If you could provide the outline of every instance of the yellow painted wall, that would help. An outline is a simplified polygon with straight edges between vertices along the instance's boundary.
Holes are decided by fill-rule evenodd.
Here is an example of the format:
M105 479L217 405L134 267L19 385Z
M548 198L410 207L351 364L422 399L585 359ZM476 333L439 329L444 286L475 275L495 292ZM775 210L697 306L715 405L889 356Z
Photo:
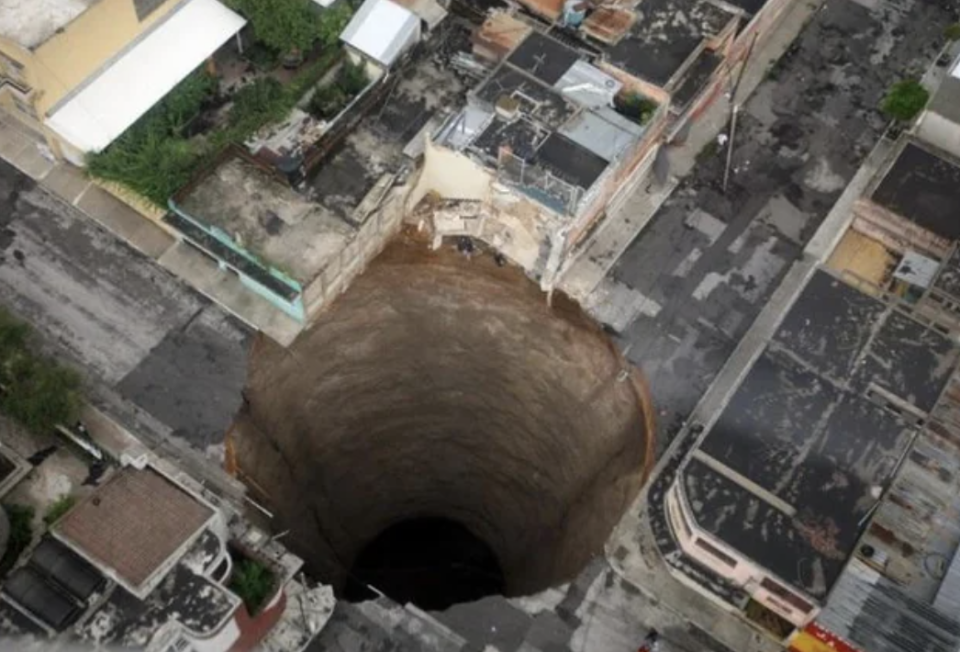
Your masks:
M35 49L29 61L20 61L28 66L31 84L37 92L37 109L42 116L55 104L126 47L137 37L179 4L183 0L167 0L155 10L142 22L138 20L132 0L100 0L56 35Z
M14 101L14 94L16 92L8 87L0 86L0 108L28 126L35 131L42 132L42 126L36 119L23 113L16 105ZM17 95L17 99L24 104L31 105L31 99Z

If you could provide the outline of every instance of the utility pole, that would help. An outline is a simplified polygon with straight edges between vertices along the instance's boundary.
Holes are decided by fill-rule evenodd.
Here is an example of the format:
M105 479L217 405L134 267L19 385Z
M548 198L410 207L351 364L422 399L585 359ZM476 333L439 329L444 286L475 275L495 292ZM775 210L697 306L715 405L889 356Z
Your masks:
M727 191L732 160L739 107L737 100L738 92L745 72L749 64L760 32L756 32L753 37L749 46L747 52L731 93L731 101L732 107L728 131L727 154L722 188L724 193Z

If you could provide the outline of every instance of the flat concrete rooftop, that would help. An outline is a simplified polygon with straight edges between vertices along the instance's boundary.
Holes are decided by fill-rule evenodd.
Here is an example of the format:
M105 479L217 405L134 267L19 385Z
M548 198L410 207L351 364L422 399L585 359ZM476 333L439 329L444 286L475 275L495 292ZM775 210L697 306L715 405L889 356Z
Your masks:
M40 46L99 1L100 0L1 0L0 5L0 37L9 39L28 49L33 49Z
M753 365L684 471L684 489L700 526L812 597L824 598L851 555L865 519L877 503L914 436L913 421L903 414L923 415L932 410L958 360L957 349L947 337L886 304L860 292L826 272L817 271L785 318L767 349Z
M409 162L403 151L425 126L439 115L460 105L466 89L453 70L442 60L448 53L439 50L448 46L454 48L470 34L458 21L448 19L442 23L426 45L428 49L401 69L392 71L387 83L391 88L360 122L337 149L319 167L307 182L306 194L333 215L351 223L361 223L367 215L357 215L356 210L370 191L385 177L398 174Z
M260 167L238 156L226 160L179 200L180 208L198 221L221 230L246 250L288 274L302 284L314 279L354 236L356 229L327 208L304 197Z
M938 152L931 147L913 142L908 142L871 197L875 203L906 218L943 237L951 240L960 239L960 163L944 153Z
M636 9L638 18L627 34L615 45L606 50L606 59L613 65L637 77L662 87L668 84L685 63L696 51L704 40L719 33L735 16L713 4L702 0L643 0Z

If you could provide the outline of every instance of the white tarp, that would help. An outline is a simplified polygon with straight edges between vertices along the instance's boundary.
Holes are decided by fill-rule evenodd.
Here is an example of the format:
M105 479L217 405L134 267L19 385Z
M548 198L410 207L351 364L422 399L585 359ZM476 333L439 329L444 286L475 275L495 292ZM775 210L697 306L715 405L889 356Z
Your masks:
M389 0L366 0L339 37L343 42L387 68L409 47L416 43L420 37L420 19L411 11Z
M161 22L78 92L55 110L46 120L46 125L75 147L84 152L97 152L105 148L242 28L246 21L216 0L191 0Z

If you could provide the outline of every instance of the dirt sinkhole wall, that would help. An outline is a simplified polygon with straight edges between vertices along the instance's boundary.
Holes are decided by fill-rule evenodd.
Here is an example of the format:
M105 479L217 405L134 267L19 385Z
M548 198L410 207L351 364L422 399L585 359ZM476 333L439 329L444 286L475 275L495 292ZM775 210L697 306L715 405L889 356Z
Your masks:
M390 245L335 303L287 351L263 338L254 345L244 405L229 438L232 464L275 514L277 531L290 531L283 540L306 559L310 571L349 598L362 598L361 584L370 583L397 600L434 610L492 593L526 595L572 579L602 548L607 536L638 492L651 462L650 411L641 379L622 359L603 332L570 301L557 295L551 308L539 288L515 268L497 266L490 255L478 254L469 260L448 245L435 252L406 234Z

